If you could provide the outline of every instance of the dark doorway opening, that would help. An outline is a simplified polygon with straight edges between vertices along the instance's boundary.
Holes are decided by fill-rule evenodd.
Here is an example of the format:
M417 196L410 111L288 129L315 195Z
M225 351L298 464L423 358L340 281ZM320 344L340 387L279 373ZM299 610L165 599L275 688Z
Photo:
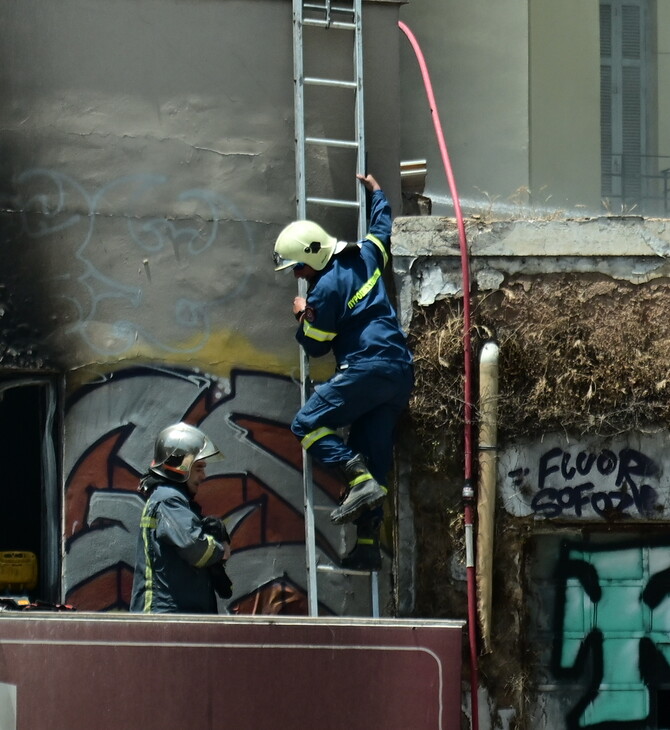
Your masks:
M670 689L665 688L663 689L659 689L657 693L657 723L656 727L660 730L670 728Z
M0 551L27 551L37 555L38 583L34 591L29 592L30 597L55 602L58 591L57 576L54 567L59 565L57 536L59 532L55 454L53 439L55 404L55 389L51 380L26 376L10 379L0 378L0 451L2 462L0 487L2 508L0 512Z

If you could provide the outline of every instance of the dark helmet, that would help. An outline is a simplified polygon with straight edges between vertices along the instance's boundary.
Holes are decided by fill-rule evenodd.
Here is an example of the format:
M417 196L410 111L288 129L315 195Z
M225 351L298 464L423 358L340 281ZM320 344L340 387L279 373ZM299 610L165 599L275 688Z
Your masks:
M158 436L155 443L154 458L150 467L150 472L158 476L166 478L172 481L183 482L188 481L193 463L199 460L211 458L217 456L217 460L223 459L223 455L204 433L195 427L181 422L167 427Z

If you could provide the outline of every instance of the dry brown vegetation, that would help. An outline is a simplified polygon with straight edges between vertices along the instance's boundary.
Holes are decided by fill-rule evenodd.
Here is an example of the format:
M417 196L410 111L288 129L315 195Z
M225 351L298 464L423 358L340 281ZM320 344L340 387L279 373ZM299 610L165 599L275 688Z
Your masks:
M501 439L536 438L543 433L560 430L577 435L589 433L605 436L634 429L646 429L670 423L670 318L666 307L670 299L670 282L665 279L637 285L597 275L564 275L527 278L519 276L497 292L473 297L471 314L474 373L476 377L478 351L483 339L494 336L500 346L500 382L499 427ZM429 455L425 466L443 470L462 449L463 429L463 332L462 303L444 300L428 308L415 310L410 336L415 355L417 383L410 406L411 426ZM476 408L477 386L474 382L472 397Z
M636 285L595 274L567 274L510 278L499 291L472 295L472 312L474 447L476 453L477 358L484 339L495 338L500 347L499 445L560 430L574 436L589 434L607 436L636 429L651 430L670 426L670 281L662 279ZM425 308L415 308L410 334L416 365L416 387L410 404L407 443L414 443L412 489L417 541L416 615L466 617L465 586L457 568L462 566L463 539L461 490L463 477L463 317L461 300L445 300ZM493 614L493 653L481 658L481 678L500 703L521 707L534 692L525 674L530 658L517 630L510 630L510 620L524 616L522 553L534 526L526 519L512 518L500 512L496 521L494 589L498 609ZM523 678L518 688L510 678Z

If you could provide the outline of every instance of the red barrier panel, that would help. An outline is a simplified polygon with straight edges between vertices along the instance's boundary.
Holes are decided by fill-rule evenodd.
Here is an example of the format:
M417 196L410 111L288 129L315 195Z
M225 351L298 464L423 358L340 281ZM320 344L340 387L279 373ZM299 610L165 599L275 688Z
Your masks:
M462 621L437 621L326 619L282 619L267 617L162 617L100 614L14 614L7 611L0 616L0 676L4 711L15 696L15 730L91 730L204 730L234 726L235 730L317 729L322 730L451 730L460 727Z

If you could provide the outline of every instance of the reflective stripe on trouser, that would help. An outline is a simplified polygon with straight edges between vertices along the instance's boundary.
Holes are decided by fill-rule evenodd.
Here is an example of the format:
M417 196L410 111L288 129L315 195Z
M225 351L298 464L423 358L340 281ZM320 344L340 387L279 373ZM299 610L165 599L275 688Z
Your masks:
M356 363L337 373L327 382L319 386L294 418L291 429L312 456L325 464L335 464L347 461L359 452L364 456L371 473L379 483L384 484L392 462L393 434L397 418L407 405L413 384L412 365L400 362L373 361L365 364ZM348 443L344 443L337 430L346 426L350 427Z

